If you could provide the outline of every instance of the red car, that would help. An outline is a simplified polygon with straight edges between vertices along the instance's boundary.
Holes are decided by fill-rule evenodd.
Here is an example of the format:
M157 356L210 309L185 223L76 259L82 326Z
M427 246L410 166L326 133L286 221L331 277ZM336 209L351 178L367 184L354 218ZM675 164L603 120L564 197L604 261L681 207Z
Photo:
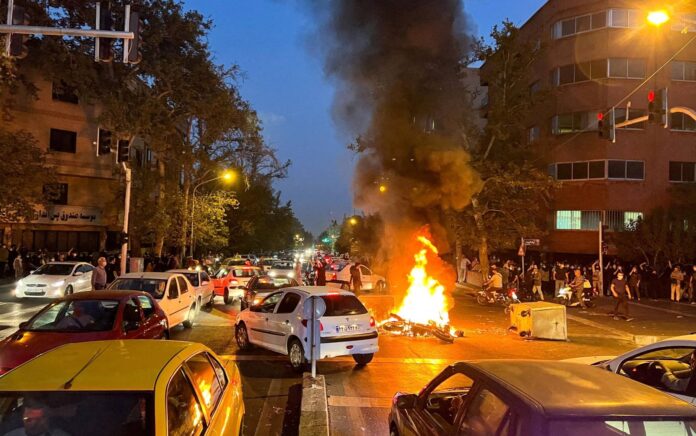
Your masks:
M260 267L252 266L222 266L213 277L214 292L215 296L222 296L225 304L230 304L236 299L242 301L247 283L254 277L263 275L263 271Z
M119 339L160 339L168 337L167 316L148 293L134 291L90 291L73 294L49 304L29 320L20 324L19 329L0 343L0 375L36 356L63 344L89 341Z

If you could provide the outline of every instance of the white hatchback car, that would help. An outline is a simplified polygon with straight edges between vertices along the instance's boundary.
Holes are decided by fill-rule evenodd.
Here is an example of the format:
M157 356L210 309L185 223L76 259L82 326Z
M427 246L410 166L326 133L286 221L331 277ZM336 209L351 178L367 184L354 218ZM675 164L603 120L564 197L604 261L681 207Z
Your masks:
M669 393L696 406L696 363L691 362L692 356L696 351L696 334L690 334L671 338L638 348L619 356L595 356L567 359L567 361L592 365L625 376ZM665 368L676 375L688 376L689 380L679 384L683 389L676 390L672 387L663 384L662 376L665 372Z
M326 266L326 277L327 283L337 283L344 289L349 289L351 277L350 274L350 268L355 263L342 261L339 261ZM387 283L384 277L375 273L368 267L362 264L358 266L361 278L361 290L374 290L381 293L386 290Z
M311 297L321 297L326 304L326 312L320 319L321 325L319 353L322 359L340 356L351 355L358 365L367 365L378 350L378 334L375 321L361 302L351 292L325 286L317 287L304 286L287 288L270 294L258 304L238 313L235 328L236 343L240 349L248 349L253 344L289 356L291 366L297 371L303 371L310 356L307 321L303 316L305 300Z
M109 286L109 290L130 290L147 292L155 298L158 304L167 316L167 330L182 323L185 328L192 328L198 311L196 294L193 287L182 274L166 272L140 272L126 274L119 277Z
M76 292L91 291L92 287L91 280L94 267L88 263L84 262L53 262L43 265L33 272L28 276L21 279L16 283L15 296L18 298L56 298L66 296Z
M166 271L172 273L178 273L184 275L193 287L197 298L197 309L199 310L204 306L209 308L212 307L214 300L214 286L210 277L206 271L191 269L175 269Z

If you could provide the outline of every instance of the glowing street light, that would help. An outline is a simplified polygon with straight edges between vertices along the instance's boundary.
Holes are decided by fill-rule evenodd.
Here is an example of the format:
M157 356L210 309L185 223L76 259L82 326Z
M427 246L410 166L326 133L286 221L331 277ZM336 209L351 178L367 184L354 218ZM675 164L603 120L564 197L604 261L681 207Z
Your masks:
M191 202L191 219L190 242L190 255L193 259L194 253L194 220L195 198L197 189L203 185L217 180L222 180L227 183L232 183L236 178L237 174L233 171L228 169L223 171L219 176L206 180L202 181L196 185L192 191Z
M654 26L658 27L669 21L670 17L667 11L663 10L658 10L656 11L652 11L648 13L647 18L648 23Z
M349 224L353 226L357 224L358 222L357 218L353 217L352 216L349 220Z
M386 193L387 189L387 186L382 184L382 185L379 186L379 192L382 193Z
M236 173L230 170L225 170L222 174L220 178L225 181L228 182L233 182L236 177Z

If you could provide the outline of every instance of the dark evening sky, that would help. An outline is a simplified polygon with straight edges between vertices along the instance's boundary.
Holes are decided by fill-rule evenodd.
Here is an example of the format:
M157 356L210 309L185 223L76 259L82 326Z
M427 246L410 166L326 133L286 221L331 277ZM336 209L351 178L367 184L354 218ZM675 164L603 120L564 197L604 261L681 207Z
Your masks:
M266 140L278 150L279 157L283 160L291 159L293 163L288 178L276 183L284 201L291 200L296 213L307 229L316 235L329 225L332 218L341 219L344 215L353 213L351 186L354 158L345 146L351 139L350 135L338 130L331 116L331 105L334 89L322 72L322 61L310 52L307 39L313 29L311 18L294 0L186 0L186 7L200 11L206 16L213 19L215 26L210 36L210 44L218 63L239 65L244 74L239 84L243 95L259 113L263 121ZM546 0L466 0L464 4L469 17L471 29L475 35L487 35L494 24L508 18L518 25L523 24Z

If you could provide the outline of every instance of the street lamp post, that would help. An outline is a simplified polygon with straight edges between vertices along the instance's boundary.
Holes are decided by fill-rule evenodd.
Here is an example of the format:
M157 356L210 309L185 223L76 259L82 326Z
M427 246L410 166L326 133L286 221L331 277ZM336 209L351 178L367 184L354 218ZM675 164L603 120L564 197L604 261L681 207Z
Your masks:
M226 171L221 175L201 182L196 185L195 186L192 192L191 203L191 219L190 242L190 257L193 258L194 254L194 222L195 200L196 192L198 188L205 184L218 180L222 179L231 182L234 178L234 173L230 171Z

